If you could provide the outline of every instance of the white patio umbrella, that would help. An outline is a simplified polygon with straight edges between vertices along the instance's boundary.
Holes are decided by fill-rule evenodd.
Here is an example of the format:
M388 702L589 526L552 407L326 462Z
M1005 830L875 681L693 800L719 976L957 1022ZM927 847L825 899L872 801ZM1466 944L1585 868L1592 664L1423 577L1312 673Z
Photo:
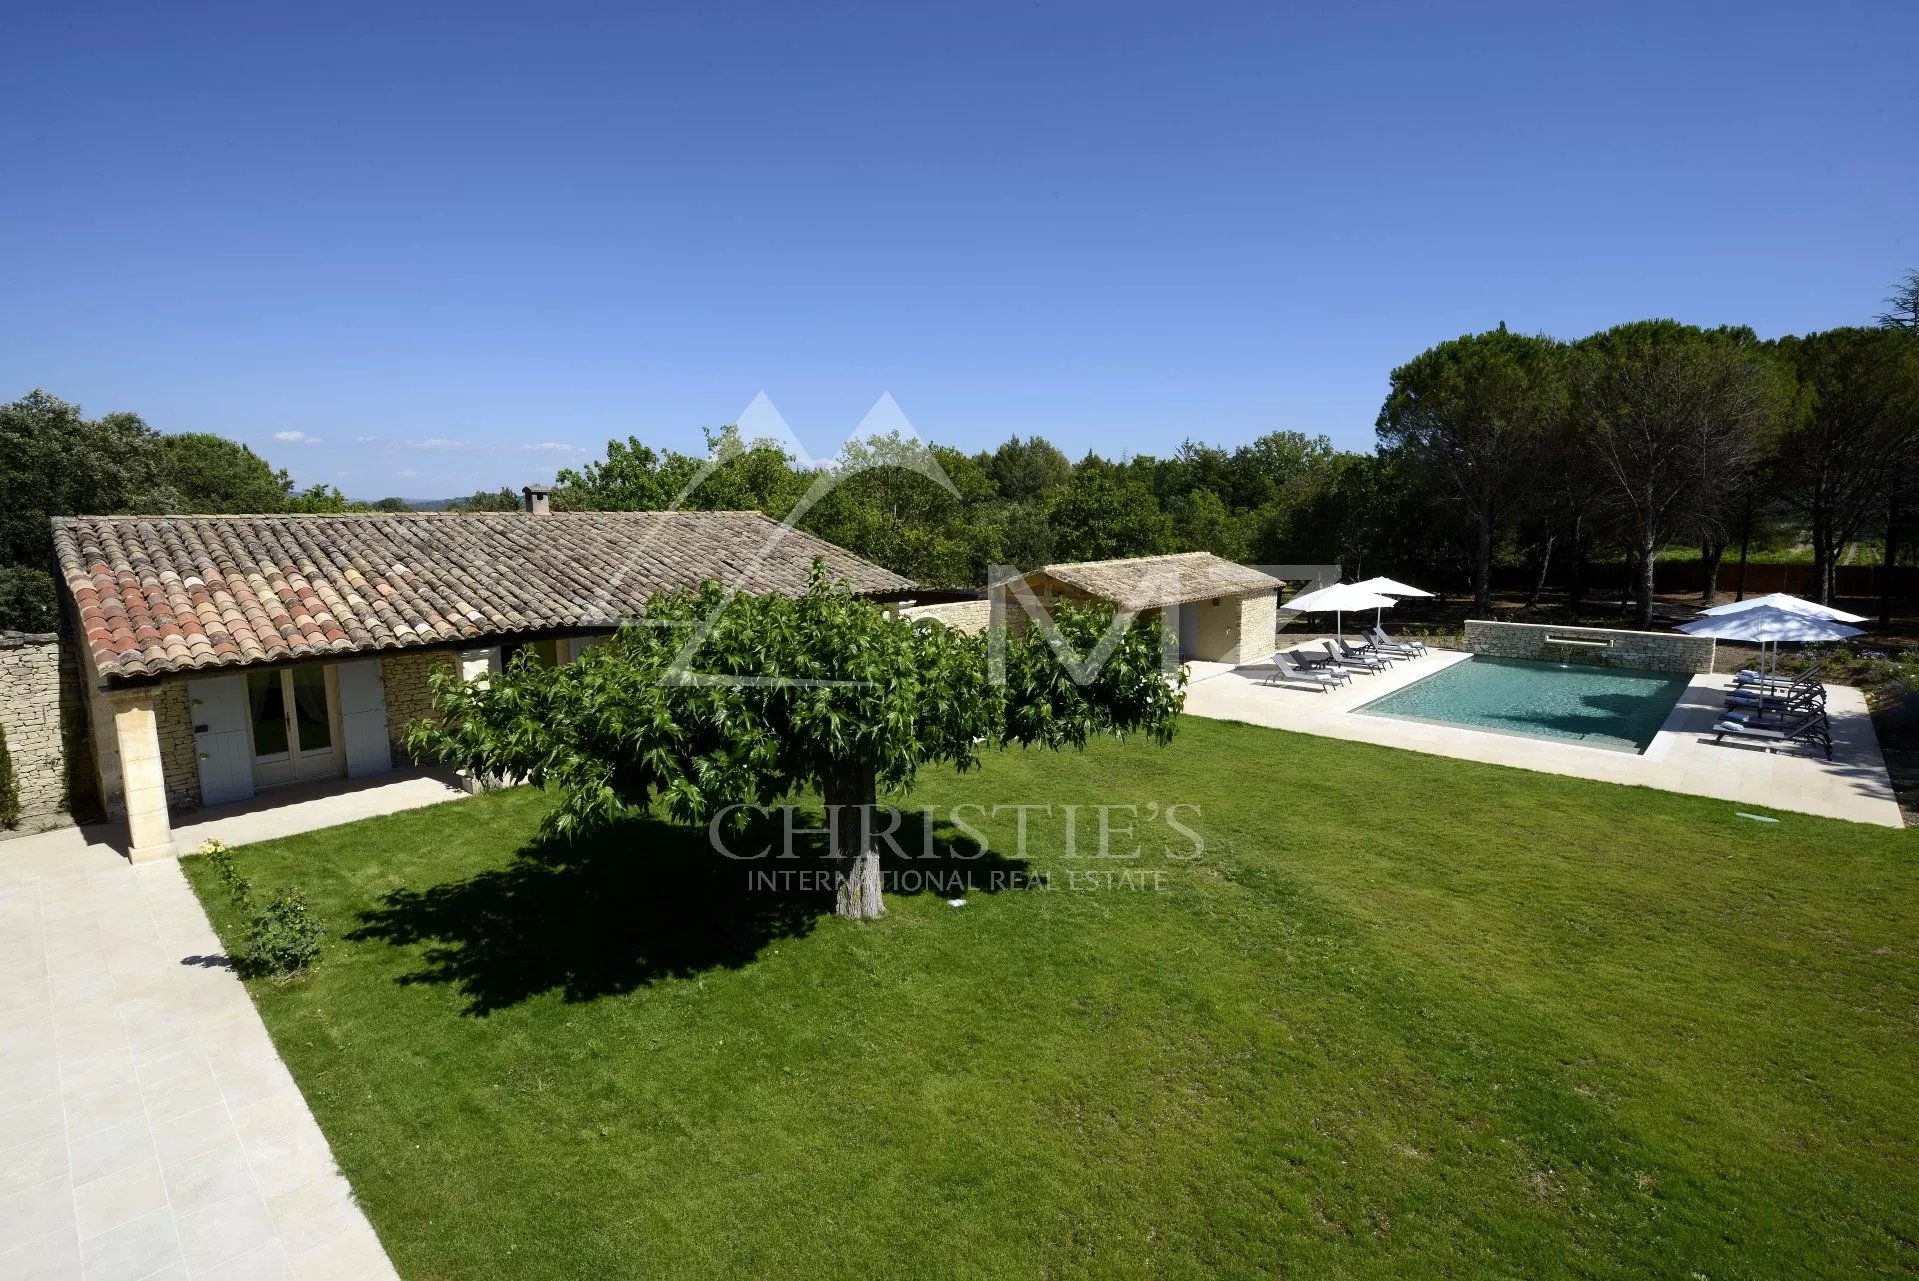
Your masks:
M1387 596L1361 589L1358 585L1336 584L1331 586L1303 594L1280 604L1281 610L1303 613L1335 612L1336 616L1336 634L1343 638L1343 612L1372 608L1379 610L1393 606L1395 602Z
M1839 610L1784 593L1771 593L1764 595L1713 607L1700 612L1700 617L1715 617L1729 615L1761 608L1774 608L1794 613L1848 623L1866 622L1866 617Z
M1375 577L1351 585L1356 588L1373 592L1383 596L1429 598L1436 594L1397 581L1386 577ZM1376 628L1380 623L1379 613L1376 609Z
M1679 630L1691 635L1755 643L1774 646L1775 661L1779 643L1818 643L1846 639L1864 634L1861 630L1833 619L1770 605L1763 604L1732 612L1702 618L1680 625Z

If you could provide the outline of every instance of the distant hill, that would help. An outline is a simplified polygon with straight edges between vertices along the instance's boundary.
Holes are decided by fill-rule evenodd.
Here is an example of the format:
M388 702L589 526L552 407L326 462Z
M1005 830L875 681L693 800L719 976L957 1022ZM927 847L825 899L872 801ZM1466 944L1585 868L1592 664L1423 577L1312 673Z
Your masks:
M401 502L405 503L408 510L417 511L442 511L447 509L453 504L463 500L458 498L400 498ZM354 499L354 501L371 504L381 501L385 496Z

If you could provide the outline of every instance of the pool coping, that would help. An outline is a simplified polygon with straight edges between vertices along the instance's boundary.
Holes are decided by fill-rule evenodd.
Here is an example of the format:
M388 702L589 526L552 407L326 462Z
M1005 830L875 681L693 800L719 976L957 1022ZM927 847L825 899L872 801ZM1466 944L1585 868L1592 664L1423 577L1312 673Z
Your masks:
M1602 673L1620 673L1645 672L1669 677L1677 685L1668 712L1643 745L1625 746L1634 740L1619 738L1610 740L1622 746L1606 746L1568 735L1491 727L1474 723L1370 710L1378 704L1438 678L1470 661L1485 660L1491 663L1516 664L1563 669L1577 665L1499 655L1467 653L1461 662L1451 663L1387 690L1371 700L1348 709L1352 714L1467 731L1500 735L1644 758L1653 749L1683 703L1694 674L1677 670L1594 666L1592 670Z
M1827 763L1822 754L1793 751L1769 753L1755 746L1713 743L1712 727L1722 712L1730 674L1694 675L1649 748L1636 754L1559 739L1370 715L1349 715L1354 708L1471 656L1463 651L1435 649L1431 654L1373 675L1355 674L1352 684L1332 690L1267 684L1274 671L1270 662L1234 667L1224 664L1192 663L1185 707L1188 714L1527 770L1644 787L1731 802L1729 809L1806 814L1896 828L1904 826L1862 692L1847 686L1828 686L1828 708L1835 744L1834 762ZM1285 648L1306 642L1287 636Z

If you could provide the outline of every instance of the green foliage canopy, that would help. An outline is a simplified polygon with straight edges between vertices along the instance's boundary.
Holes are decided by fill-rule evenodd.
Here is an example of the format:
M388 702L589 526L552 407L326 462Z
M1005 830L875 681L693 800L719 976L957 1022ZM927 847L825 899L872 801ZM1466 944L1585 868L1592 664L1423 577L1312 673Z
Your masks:
M1135 621L1088 682L1077 681L1037 627L1005 638L1004 680L994 680L987 636L968 636L932 622L905 620L830 585L817 565L812 587L801 597L725 596L719 587L653 598L643 619L570 663L549 668L518 660L483 684L440 673L433 688L438 719L411 727L411 750L460 766L478 777L522 779L557 793L551 824L563 835L580 832L659 805L677 822L706 823L735 805L771 806L806 788L820 788L830 805L872 805L879 790L909 787L920 768L936 762L971 769L983 748L1017 745L1080 747L1099 734L1141 733L1169 742L1184 698L1184 676L1163 676L1158 625ZM1061 635L1079 656L1091 653L1113 619L1111 608L1066 609L1056 619Z

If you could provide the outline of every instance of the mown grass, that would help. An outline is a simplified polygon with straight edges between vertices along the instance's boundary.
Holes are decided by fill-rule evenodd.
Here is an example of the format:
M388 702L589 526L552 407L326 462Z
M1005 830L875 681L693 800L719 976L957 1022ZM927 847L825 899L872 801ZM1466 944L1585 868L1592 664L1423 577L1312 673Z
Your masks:
M975 892L956 910L939 893L894 894L885 920L860 926L824 916L818 895L749 892L744 869L708 852L704 835L647 823L573 850L535 840L544 797L520 790L246 848L237 858L258 886L303 886L336 935L311 979L253 995L397 1265L407 1278L703 1276L1811 1277L1910 1272L1919 1260L1918 836L1797 816L1756 824L1719 803L1188 718L1172 748L1107 743L1083 755L1011 754L966 777L928 773L909 804L1037 804L1022 865L1010 811L980 827L994 851L961 866L1051 875L1051 887ZM1197 804L1178 816L1205 839L1203 856L1141 808L1138 860L1097 860L1097 812L1082 807L1069 859L1060 804ZM1159 888L1072 888L1068 873L1130 868L1158 874ZM223 933L235 923L207 868L187 868Z

